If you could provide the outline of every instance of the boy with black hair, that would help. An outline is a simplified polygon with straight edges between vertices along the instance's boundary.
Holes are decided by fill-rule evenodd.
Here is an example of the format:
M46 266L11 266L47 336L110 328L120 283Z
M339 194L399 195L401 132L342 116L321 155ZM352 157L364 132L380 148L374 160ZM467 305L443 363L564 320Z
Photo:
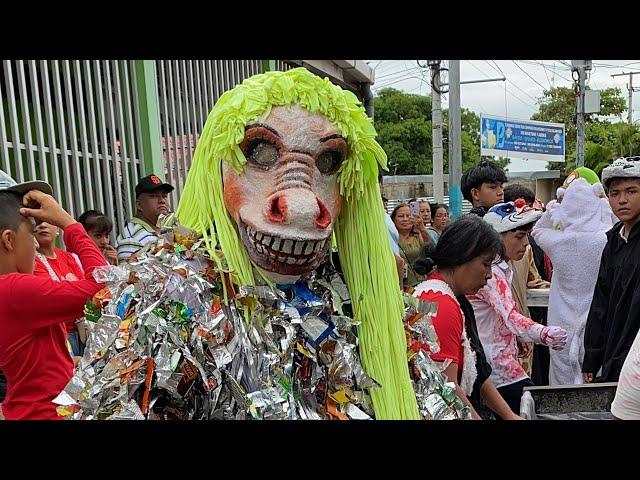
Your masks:
M468 170L461 178L461 189L464 199L472 203L473 209L469 212L480 216L484 216L489 208L504 201L503 183L507 182L507 178L503 169L493 162L489 160L482 160L479 165Z
M612 382L617 381L628 353L640 328L640 157L618 158L602 171L602 182L608 191L608 200L614 214L620 221L607 232L607 242L603 250L597 279L586 325L584 343L585 352L582 366L583 378L586 383L595 382Z
M51 187L43 182L30 182L18 184L5 173L0 170L0 367L7 379L7 394L1 406L5 419L60 419L52 402L72 378L73 362L66 346L65 321L82 316L85 302L103 287L92 278L94 268L106 264L104 257L85 232L83 227L58 205L51 195ZM85 279L75 282L56 282L49 278L32 275L37 244L33 232L35 224L34 219L40 222L47 222L64 230L64 240L67 250L78 255L86 275Z

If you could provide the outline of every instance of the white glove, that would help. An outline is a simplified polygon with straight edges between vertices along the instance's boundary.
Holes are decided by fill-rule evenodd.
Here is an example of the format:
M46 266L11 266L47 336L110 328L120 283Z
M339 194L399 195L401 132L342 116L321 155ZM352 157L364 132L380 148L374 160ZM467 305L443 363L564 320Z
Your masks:
M567 332L563 328L554 326L547 326L542 329L541 334L541 339L544 344L555 350L562 350L567 342Z

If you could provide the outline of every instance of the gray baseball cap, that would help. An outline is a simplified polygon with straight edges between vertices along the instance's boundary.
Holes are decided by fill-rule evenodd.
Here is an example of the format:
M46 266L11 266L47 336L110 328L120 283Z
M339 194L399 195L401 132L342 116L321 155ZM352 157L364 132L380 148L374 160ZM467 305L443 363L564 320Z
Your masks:
M0 169L0 191L11 191L20 194L24 194L31 190L38 190L49 195L53 195L52 187L48 183L41 181L33 181L21 183L18 183L5 172Z

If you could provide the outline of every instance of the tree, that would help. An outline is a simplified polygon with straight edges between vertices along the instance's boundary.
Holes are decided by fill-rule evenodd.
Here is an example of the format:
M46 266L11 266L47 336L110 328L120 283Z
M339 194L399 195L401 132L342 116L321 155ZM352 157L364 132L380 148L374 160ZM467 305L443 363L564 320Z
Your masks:
M545 91L539 102L539 111L531 116L531 120L559 123L565 123L565 153L566 163L552 162L548 164L548 169L561 169L565 175L575 168L576 160L576 141L577 137L576 118L576 92L570 87L557 87ZM608 130L612 124L607 121L598 120L596 116L620 116L626 109L626 102L619 87L601 90L601 108L599 114L585 114L585 166L591 168L598 165L599 161L592 165L587 162L587 150L588 142L601 145L605 150L597 150L591 147L591 160L600 159L607 149L611 150L609 143L615 132Z
M405 93L388 87L380 91L374 99L375 117L375 125L378 135L378 141L387 153L389 170L393 175L432 174L433 168L431 97ZM480 162L480 118L476 113L467 109L461 109L461 143L463 172ZM448 111L443 109L443 139L445 172L448 168L448 151L446 139L448 138ZM504 167L510 160L502 158L496 161Z

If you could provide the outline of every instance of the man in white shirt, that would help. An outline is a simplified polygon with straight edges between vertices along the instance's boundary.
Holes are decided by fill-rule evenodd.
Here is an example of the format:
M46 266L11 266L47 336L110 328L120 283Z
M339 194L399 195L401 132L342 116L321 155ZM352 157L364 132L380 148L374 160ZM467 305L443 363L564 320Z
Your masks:
M123 231L116 239L116 247L119 262L125 260L151 242L157 242L158 229L156 224L160 215L169 213L168 194L175 188L171 185L163 182L156 175L152 174L141 179L135 188L136 198L136 214L130 222L126 224Z
M619 377L616 395L611 406L611 411L616 419L627 420L640 420L640 331L639 331L628 353L624 363Z

